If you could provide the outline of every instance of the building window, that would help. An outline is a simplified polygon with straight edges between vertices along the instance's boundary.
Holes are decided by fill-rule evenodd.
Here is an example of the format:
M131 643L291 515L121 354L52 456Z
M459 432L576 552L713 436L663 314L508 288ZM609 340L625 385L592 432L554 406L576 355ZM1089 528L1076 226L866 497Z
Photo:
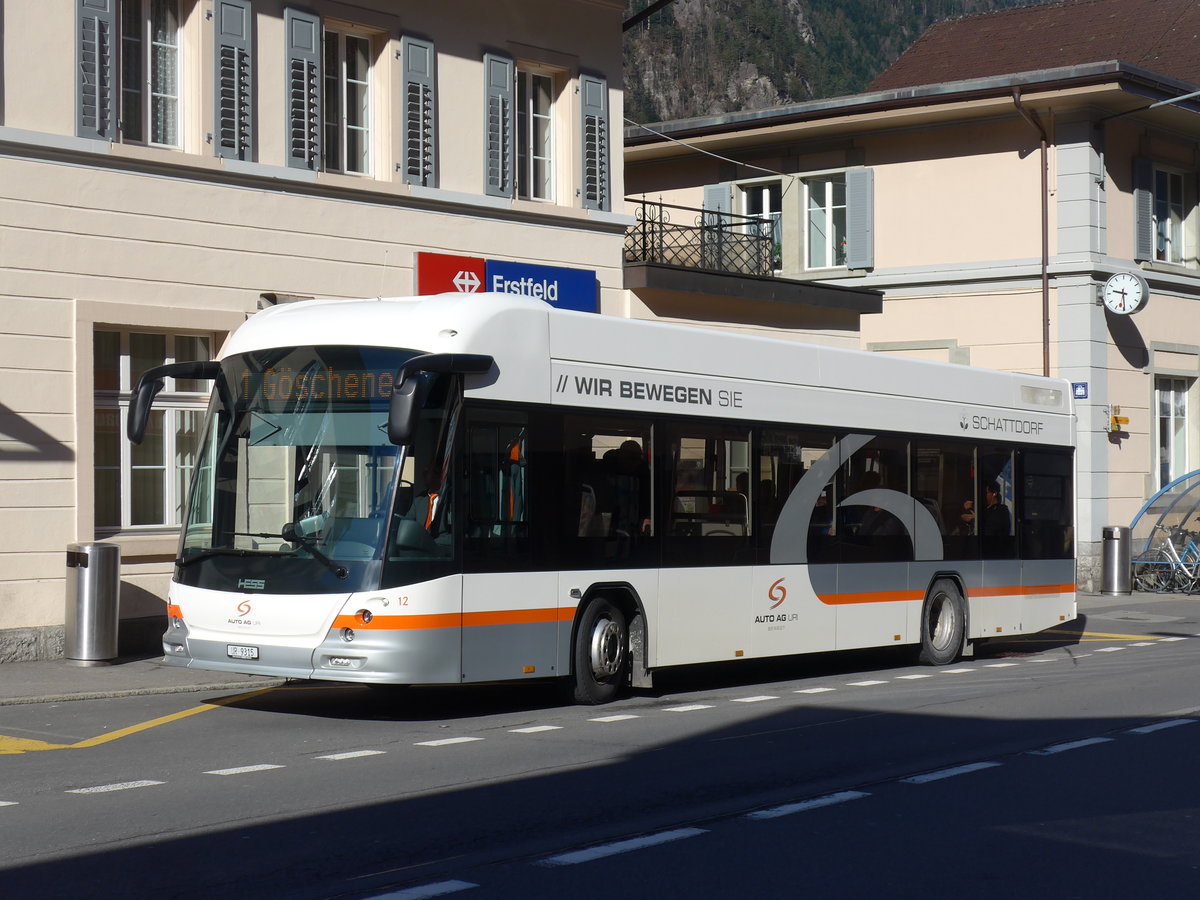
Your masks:
M1187 379L1175 377L1156 377L1155 382L1155 403L1157 423L1156 437L1159 487L1163 487L1189 471L1188 462L1187 416L1188 410L1187 398L1189 383Z
M769 182L741 185L743 215L762 220L767 226L772 237L771 256L773 269L779 271L782 267L782 184L779 180Z
M1159 261L1182 264L1188 261L1190 250L1186 227L1194 205L1194 186L1192 177L1182 172L1156 168L1154 174L1154 211L1155 259Z
M186 493L195 464L210 387L209 382L186 379L167 379L164 390L156 399L142 444L135 446L125 439L125 427L133 389L144 370L169 363L210 360L214 345L213 334L175 334L97 329L94 336L94 379L95 529L107 533L144 527L180 525Z
M123 0L120 13L121 40L120 45L120 133L124 141L170 146L179 145L179 12L176 0Z
M842 267L847 265L847 222L846 178L844 173L805 179L808 247L805 266L810 269Z
M554 106L555 88L553 75L545 72L517 69L517 135L518 197L550 201L555 200Z
M322 157L325 170L362 174L370 172L371 102L370 81L371 51L369 39L363 36L326 29L324 33L323 90L323 139Z

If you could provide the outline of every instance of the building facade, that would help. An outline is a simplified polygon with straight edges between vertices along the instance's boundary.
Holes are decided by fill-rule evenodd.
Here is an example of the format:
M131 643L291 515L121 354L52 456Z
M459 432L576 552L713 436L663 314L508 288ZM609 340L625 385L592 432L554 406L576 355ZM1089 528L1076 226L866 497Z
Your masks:
M1194 51L1200 8L1184 0L1074 0L949 21L931 29L863 94L766 110L627 129L626 184L631 197L708 210L711 217L744 216L764 220L776 235L773 267L780 278L883 291L882 314L862 317L858 338L863 349L1062 378L1073 383L1078 419L1076 535L1081 588L1097 589L1103 526L1128 524L1145 501L1167 482L1200 466L1200 213L1197 208L1200 149L1200 69ZM1111 277L1132 275L1148 286L1149 298L1133 316L1102 305L1103 288Z
M3 5L0 127L0 661L61 656L64 614L64 549L72 542L102 540L120 544L122 638L139 619L158 630L207 385L179 380L160 399L145 442L136 448L122 437L131 391L140 372L156 364L210 357L228 332L261 306L297 298L407 295L418 290L420 252L543 265L592 273L597 311L626 315L621 246L630 218L620 207L621 53L622 0L505 0L426 3L247 0L11 0Z

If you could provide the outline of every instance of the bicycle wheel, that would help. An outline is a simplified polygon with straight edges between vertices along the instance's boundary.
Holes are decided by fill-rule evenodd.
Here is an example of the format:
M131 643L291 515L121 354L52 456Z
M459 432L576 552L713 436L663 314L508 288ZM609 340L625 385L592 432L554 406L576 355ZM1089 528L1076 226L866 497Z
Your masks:
M1149 592L1163 592L1171 590L1173 568L1169 559L1158 558L1135 562L1133 568L1133 586L1135 590Z

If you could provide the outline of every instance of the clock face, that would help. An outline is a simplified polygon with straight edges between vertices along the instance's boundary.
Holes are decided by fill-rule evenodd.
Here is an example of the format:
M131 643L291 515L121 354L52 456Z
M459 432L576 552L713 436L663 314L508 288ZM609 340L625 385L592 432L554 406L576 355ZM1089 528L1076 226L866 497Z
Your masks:
M1146 299L1146 289L1145 282L1139 277L1131 273L1119 273L1110 277L1105 283L1103 290L1103 303L1111 311L1116 314L1125 315L1136 311L1143 305Z

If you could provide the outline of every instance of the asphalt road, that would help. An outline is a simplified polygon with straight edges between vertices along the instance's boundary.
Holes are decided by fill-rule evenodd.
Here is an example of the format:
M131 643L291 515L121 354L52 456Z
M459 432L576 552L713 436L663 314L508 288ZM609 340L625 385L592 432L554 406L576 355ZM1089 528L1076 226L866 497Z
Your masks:
M286 897L290 898L470 896L687 897L748 893L770 896L1013 897L1196 896L1200 862L1200 793L1193 770L1200 746L1200 598L1138 596L1081 602L1082 618L1058 633L988 649L979 658L941 669L911 666L894 653L862 653L671 672L655 688L602 707L561 706L552 688L415 689L395 694L335 685L301 684L245 695L169 695L0 708L0 735L23 740L29 751L0 756L0 882L8 896Z

